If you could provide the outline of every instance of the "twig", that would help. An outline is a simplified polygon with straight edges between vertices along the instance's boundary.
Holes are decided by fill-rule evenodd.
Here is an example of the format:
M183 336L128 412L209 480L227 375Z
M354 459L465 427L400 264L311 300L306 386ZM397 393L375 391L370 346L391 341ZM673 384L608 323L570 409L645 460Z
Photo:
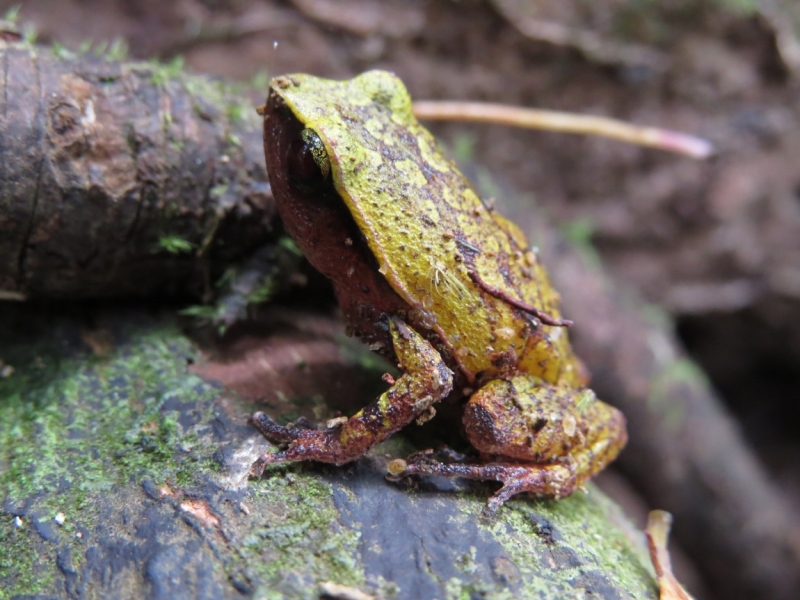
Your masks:
M518 127L568 133L589 134L612 138L630 143L683 154L698 159L705 159L711 156L714 150L712 144L704 139L680 132L653 127L639 126L611 118L488 103L451 101L416 101L414 105L414 113L419 119L432 120L465 121L507 125Z

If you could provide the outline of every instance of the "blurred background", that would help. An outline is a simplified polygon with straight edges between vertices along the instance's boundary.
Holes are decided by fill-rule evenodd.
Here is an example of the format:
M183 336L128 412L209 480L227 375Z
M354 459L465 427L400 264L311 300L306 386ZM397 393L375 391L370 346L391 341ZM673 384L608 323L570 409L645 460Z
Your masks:
M681 340L717 390L761 462L764 472L795 508L800 507L800 93L800 9L795 2L744 0L319 0L28 0L19 9L19 22L42 44L72 49L116 47L129 58L170 60L181 55L187 69L245 83L265 92L269 76L290 72L304 72L345 79L373 67L397 72L416 99L456 99L497 102L607 116L688 132L712 140L717 156L702 162L598 138L521 131L495 126L436 125L431 128L458 157L486 167L492 176L520 191L569 238L592 249L613 275L672 316ZM703 598L723 598L719 586L705 579L691 552L679 558L694 590ZM639 519L648 504L610 474L607 487ZM19 3L0 0L0 15Z

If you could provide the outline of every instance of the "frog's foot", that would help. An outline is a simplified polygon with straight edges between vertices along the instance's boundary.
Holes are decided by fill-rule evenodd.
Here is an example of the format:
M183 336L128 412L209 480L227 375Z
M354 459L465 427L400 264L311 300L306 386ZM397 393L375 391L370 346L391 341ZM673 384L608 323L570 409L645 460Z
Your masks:
M314 445L325 444L326 430L320 431L313 429L310 423L303 419L287 426L282 426L278 424L262 412L255 412L248 422L263 435L266 439L275 444L289 447L276 453L263 453L251 467L251 476L258 477L262 475L264 470L268 464L301 460L305 457L309 458L313 457Z
M482 513L483 518L491 518L504 503L516 494L527 492L538 497L559 498L570 495L581 483L575 472L571 461L560 463L541 465L515 462L494 462L483 464L443 463L431 459L431 454L422 452L409 456L410 463L399 459L389 464L389 479L395 481L411 475L432 475L446 477L461 477L470 479L502 482L503 486L489 499Z
M314 430L313 425L302 417L288 426L280 426L268 416L259 411L253 414L250 418L248 422L256 429L267 439L276 444L288 444L301 436L304 431Z
M290 445L302 440L305 434L311 432L316 433L312 426L305 418L301 418L288 426L282 426L278 424L265 414L259 411L253 414L249 420L249 424L259 431L266 439L275 444L282 446ZM287 462L298 459L292 458L292 454L286 450L275 453L263 453L251 467L251 475L255 477L261 476L267 465L272 463Z
M307 460L338 464L343 464L361 457L374 445L408 424L430 408L432 404L448 395L452 389L452 374L431 344L399 320L393 320L390 325L395 352L405 373L378 399L351 417L336 419L332 426L319 430L310 428L308 423L296 423L288 427L281 426L259 411L251 417L250 423L269 440L284 448L278 452L262 454L251 468L251 476L261 476L267 464Z

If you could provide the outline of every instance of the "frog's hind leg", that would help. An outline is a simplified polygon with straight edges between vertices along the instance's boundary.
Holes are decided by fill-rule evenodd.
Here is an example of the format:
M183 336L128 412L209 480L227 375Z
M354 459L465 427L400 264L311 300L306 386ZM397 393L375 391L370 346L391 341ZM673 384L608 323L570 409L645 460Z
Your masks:
M483 464L441 463L422 453L410 458L408 464L397 464L391 471L394 479L414 474L501 481L504 486L488 501L484 514L490 516L507 500L517 493L527 492L540 497L558 498L567 496L614 459L627 442L624 417L618 410L596 399L591 391L550 385L537 378L521 375L508 380L492 380L473 395L465 408L464 421L467 434L473 446L492 460Z
M390 321L390 329L397 358L404 373L389 390L368 406L335 426L317 430L304 426L282 427L259 411L251 417L250 423L269 440L287 447L276 453L265 453L251 466L251 474L258 477L262 474L267 464L307 460L342 464L358 458L374 445L405 426L431 407L432 404L447 396L452 389L452 373L443 362L438 352L424 339L399 319Z
M390 472L389 479L396 480L411 475L433 475L452 478L459 477L470 479L502 482L503 486L491 496L482 512L483 517L492 517L501 506L514 495L527 491L538 497L558 498L571 494L583 481L576 477L574 470L569 464L533 465L509 461L490 462L485 464L444 463L422 459L418 456L417 461L407 462L401 460L393 461L389 466Z

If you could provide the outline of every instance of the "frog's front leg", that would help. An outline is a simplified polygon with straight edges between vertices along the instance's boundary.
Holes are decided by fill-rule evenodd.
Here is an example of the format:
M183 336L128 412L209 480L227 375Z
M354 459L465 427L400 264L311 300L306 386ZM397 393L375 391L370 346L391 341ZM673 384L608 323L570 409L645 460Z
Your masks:
M528 492L540 497L560 498L569 495L592 476L600 471L617 456L627 441L624 417L618 410L596 399L592 391L553 386L533 377L521 375L508 380L492 380L472 396L465 409L464 422L469 440L488 460L480 464L442 463L423 453L410 457L409 462L398 461L389 467L393 479L415 474L499 481L504 485L488 502L483 515L490 516L508 499L521 492Z
M389 322L396 357L404 374L377 400L337 426L316 430L305 427L281 427L260 411L251 416L251 424L269 440L288 447L276 453L264 453L251 467L252 476L260 476L268 463L310 460L338 464L342 464L358 458L374 445L411 422L435 403L448 395L452 389L452 372L447 368L438 352L423 338L398 318Z

